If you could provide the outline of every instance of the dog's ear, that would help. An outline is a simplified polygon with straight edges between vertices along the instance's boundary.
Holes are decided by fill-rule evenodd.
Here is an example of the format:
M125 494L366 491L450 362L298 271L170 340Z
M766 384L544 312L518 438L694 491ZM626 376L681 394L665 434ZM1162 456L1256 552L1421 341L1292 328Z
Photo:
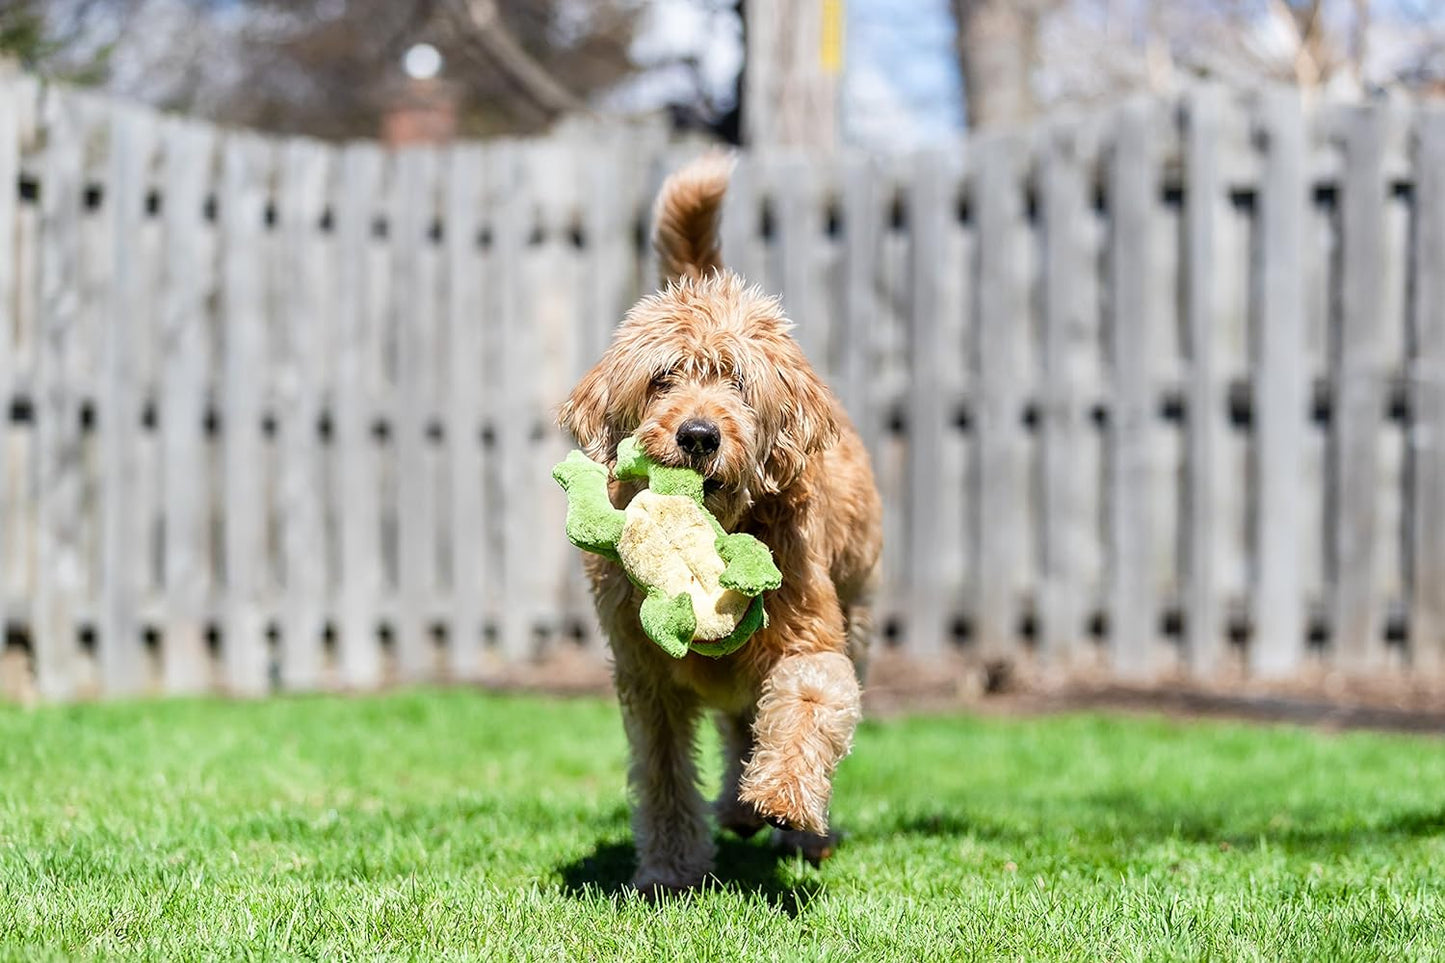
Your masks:
M621 439L609 424L608 413L610 402L608 358L604 356L579 382L557 412L557 424L570 434L587 456L595 461L605 463L609 461L617 443Z
M836 440L840 431L833 394L799 354L798 365L778 366L776 373L780 390L777 401L778 422L771 449L763 464L762 487L765 494L775 494L787 488L801 475L810 457L832 445Z
M627 333L633 329L624 327L623 331L598 362L581 379L557 413L557 423L570 434L591 460L608 463L613 459L618 443L638 428L652 376L645 353L638 348L637 339Z

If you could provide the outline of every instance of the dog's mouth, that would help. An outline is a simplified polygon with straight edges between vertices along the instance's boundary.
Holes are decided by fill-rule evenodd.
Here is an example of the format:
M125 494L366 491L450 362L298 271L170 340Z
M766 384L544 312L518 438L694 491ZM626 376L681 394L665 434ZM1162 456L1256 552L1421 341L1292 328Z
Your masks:
M655 463L672 467L692 469L702 476L703 491L704 497L724 496L739 490L740 485L724 456L724 449L704 452L687 452L677 445L665 442L658 443L658 434L670 441L673 435L672 431L664 431L652 422L645 422L636 433L642 443L642 448Z

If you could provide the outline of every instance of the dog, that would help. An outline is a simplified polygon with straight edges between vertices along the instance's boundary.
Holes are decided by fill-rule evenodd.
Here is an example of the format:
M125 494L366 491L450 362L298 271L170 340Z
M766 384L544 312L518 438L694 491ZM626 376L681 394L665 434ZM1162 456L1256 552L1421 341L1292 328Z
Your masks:
M882 542L881 505L865 448L832 392L805 359L778 298L767 296L721 264L718 227L732 163L725 155L708 155L684 166L664 182L655 206L653 236L663 286L631 307L601 358L582 378L558 411L558 422L593 460L613 464L618 443L635 433L648 456L665 465L695 467L705 476L705 503L726 530L749 532L770 547L783 576L782 587L765 599L769 624L735 654L671 659L643 633L638 617L642 596L617 564L594 554L584 556L595 605L608 640L631 758L629 776L638 864L631 886L648 896L694 888L712 874L715 846L693 759L696 725L706 708L716 712L725 758L724 786L712 809L720 826L746 838L769 823L782 833L782 842L819 861L832 851L828 812L835 766L848 754L860 712L860 690L870 631L870 605ZM638 489L636 483L612 483L613 504L623 508Z

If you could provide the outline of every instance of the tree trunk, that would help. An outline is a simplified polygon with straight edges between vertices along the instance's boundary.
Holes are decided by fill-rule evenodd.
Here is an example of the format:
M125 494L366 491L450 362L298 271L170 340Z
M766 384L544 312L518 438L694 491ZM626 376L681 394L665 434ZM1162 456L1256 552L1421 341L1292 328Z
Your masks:
M742 120L747 144L758 147L789 147L822 150L835 148L838 137L838 73L836 57L830 55L830 48L840 39L827 33L827 24L841 16L842 0L744 0L746 53Z
M1033 77L1038 58L1040 21L1056 0L951 0L956 22L956 47L964 81L967 121L970 128L983 128L1001 124L1026 122L1038 112L1033 86Z

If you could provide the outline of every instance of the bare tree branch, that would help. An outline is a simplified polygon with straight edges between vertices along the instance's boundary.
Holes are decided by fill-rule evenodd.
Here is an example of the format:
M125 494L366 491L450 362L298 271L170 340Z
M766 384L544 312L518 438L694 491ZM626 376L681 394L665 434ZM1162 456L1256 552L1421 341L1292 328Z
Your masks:
M506 26L495 0L454 0L453 5L469 28L462 36L470 40L514 81L538 106L551 115L587 111L586 103L569 91L528 54Z

